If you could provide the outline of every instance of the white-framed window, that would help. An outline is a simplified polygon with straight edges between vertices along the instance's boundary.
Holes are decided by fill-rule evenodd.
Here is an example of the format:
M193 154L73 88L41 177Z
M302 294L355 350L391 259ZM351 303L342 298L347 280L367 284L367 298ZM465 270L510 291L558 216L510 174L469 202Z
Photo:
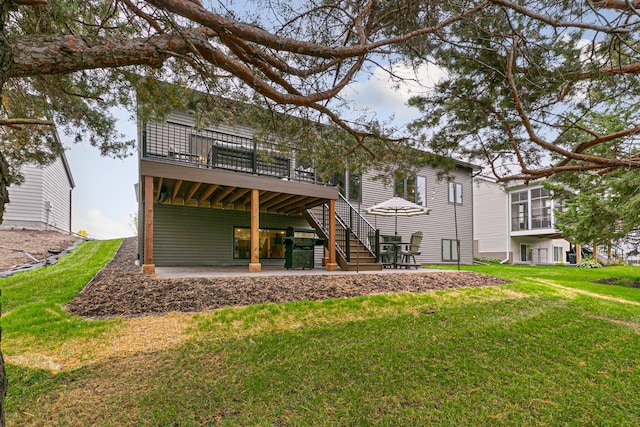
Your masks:
M563 254L564 252L563 247L559 246L554 246L553 249L553 261L556 263L564 262L563 259Z
M454 203L457 205L463 205L463 188L461 183L449 182L449 192L448 190L449 195L448 199L449 203Z
M512 231L527 230L529 229L528 211L529 210L528 191L522 191L518 192L511 193L511 211Z
M357 173L349 172L348 177L348 199L355 202L362 201L362 175Z
M426 177L417 175L416 180L415 203L422 206L427 207L427 182Z
M551 200L549 192L543 188L531 189L531 229L547 228L551 228Z
M531 262L532 260L532 245L530 244L521 244L520 247L520 261L523 262Z
M415 203L422 206L427 206L427 184L426 177L418 175L409 177L396 176L394 183L394 193L396 197L399 197Z
M459 241L452 239L442 239L442 261L459 261Z

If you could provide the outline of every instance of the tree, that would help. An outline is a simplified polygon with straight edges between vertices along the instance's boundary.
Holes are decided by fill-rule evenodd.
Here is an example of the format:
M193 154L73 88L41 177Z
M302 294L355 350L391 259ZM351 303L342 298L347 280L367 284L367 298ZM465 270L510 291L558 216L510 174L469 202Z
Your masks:
M619 168L604 174L591 172L573 173L558 175L553 182L548 181L545 186L553 191L554 198L561 202L562 209L556 213L556 226L568 241L599 244L624 243L636 245L640 243L640 219L638 215L640 207L640 170L636 169Z
M359 1L331 2L316 0L292 6L287 1L256 1L255 11L237 9L231 2L204 7L198 0L108 0L102 1L0 0L0 79L3 115L0 124L10 128L3 137L4 151L9 144L16 152L7 158L12 183L18 179L17 168L25 160L47 161L56 155L47 126L60 125L64 131L99 147L104 154L126 155L134 143L122 139L108 110L120 104L134 110L137 95L150 107L136 112L142 116L187 106L181 88L196 89L259 104L271 112L291 112L313 121L330 120L352 138L345 142L337 137L324 153L321 149L317 158L349 159L354 152L363 151L362 161L404 158L410 141L395 136L393 127L362 118L347 120L341 91L359 75L397 60L431 61L447 69L449 79L438 86L434 96L415 102L430 114L421 124L440 129L430 145L447 154L459 149L463 155L481 153L495 166L499 160L516 158L523 170L522 177L542 176L558 169L637 166L635 154L626 152L615 158L591 158L586 146L569 147L544 140L548 128L560 133L571 126L557 110L566 106L596 110L599 102L583 104L574 100L582 93L601 93L600 98L633 92L638 80L619 78L638 73L636 34L638 1L511 2L502 0L440 2L403 0L398 2ZM211 102L191 104L202 121L223 119L228 113ZM540 151L557 153L565 163L538 171ZM295 125L290 132L311 144L321 143L324 137ZM174 90L161 90L146 77L178 83ZM596 135L587 145L605 143L614 136ZM620 137L628 137L639 130L632 122ZM592 49L584 49L579 42L590 36ZM630 108L638 108L632 95L626 97ZM270 125L268 115L261 122Z
M576 115L600 109L604 98L618 98L630 112L637 113L638 80L637 0L511 2L506 0L432 1L401 0L394 2L367 0L289 2L285 0L256 1L254 10L235 9L232 1L203 6L199 0L0 0L0 74L2 143L0 161L0 215L6 202L4 186L19 181L18 166L24 161L50 162L58 148L52 142L52 126L100 148L104 155L124 156L134 145L119 133L109 109L124 105L143 119L151 113L161 116L174 108L190 108L202 122L223 120L236 113L207 98L188 105L183 90L194 89L261 106L264 113L255 121L268 131L282 112L306 119L305 123L332 121L337 130L329 135L294 119L278 129L302 143L319 160L336 164L411 160L411 140L396 136L394 127L361 117L349 119L342 92L353 80L375 68L382 67L407 58L415 64L428 60L446 68L449 76L430 97L413 101L429 115L415 127L433 126L431 146L445 153L482 154L500 175L501 162L516 158L524 178L545 176L559 170L603 170L638 167L637 147L628 141L639 129L633 114L624 132L614 135L592 134L587 143L573 145L544 139L577 128L563 111L570 110ZM628 142L610 157L594 156L589 150L616 139ZM560 156L553 168L543 167L541 151ZM579 48L583 37L591 37L590 49ZM137 110L136 96L145 101Z
M416 60L430 61L448 72L429 95L414 97L410 102L424 113L423 118L413 123L411 128L420 133L426 146L444 155L457 155L488 165L500 181L546 178L559 172L590 171L605 173L620 168L637 168L640 164L640 111L639 92L640 53L638 1L626 2L607 1L529 2L494 1L479 13L466 16L420 44L410 45L406 52ZM586 125L583 117L609 115L614 107L619 114L619 128L610 132Z
M556 214L556 226L568 240L576 242L606 244L623 240L629 243L634 243L640 230L640 218L638 214L640 207L640 170L629 168L603 169L599 172L591 171L574 172L556 175L553 179L545 183L547 188L553 191L554 197L562 202L562 210ZM579 128L593 130L600 134L619 134L626 126L629 120L627 110L620 109L613 100L605 114L586 114L582 117L573 119ZM609 144L596 146L591 149L595 154L605 157L614 157L608 150L621 151L621 146L613 141ZM564 134L563 139L585 144L589 138L582 132L573 128Z

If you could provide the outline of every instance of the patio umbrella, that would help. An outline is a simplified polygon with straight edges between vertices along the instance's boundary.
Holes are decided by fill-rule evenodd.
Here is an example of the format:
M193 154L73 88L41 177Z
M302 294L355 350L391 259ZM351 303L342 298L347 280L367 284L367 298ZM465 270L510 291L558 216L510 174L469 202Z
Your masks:
M397 218L400 216L412 216L416 215L429 214L430 209L399 197L395 197L370 207L365 212L369 214L383 216L395 216L395 233L397 236Z

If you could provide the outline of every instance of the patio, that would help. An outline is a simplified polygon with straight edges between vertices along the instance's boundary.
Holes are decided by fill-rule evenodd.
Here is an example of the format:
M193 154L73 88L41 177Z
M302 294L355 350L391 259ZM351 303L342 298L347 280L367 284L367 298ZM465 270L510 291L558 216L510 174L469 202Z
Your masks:
M261 272L248 272L246 266L231 266L221 267L196 266L192 267L156 267L156 274L159 279L194 278L212 278L235 277L266 277L289 276L333 276L356 275L365 275L369 274L378 275L396 274L403 273L419 274L439 272L454 272L451 270L445 270L421 268L412 270L404 269L389 269L374 271L328 271L323 267L317 267L313 269L294 269L288 270L283 267L271 266L263 266Z

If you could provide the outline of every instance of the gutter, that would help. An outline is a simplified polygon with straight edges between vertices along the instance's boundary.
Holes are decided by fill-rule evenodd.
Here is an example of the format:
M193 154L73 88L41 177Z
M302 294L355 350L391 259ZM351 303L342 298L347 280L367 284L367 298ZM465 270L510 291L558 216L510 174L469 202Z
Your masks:
M509 262L510 258L510 221L510 196L502 186L503 191L505 191L506 197L506 235L506 258L501 261L500 260L500 264L504 264Z

